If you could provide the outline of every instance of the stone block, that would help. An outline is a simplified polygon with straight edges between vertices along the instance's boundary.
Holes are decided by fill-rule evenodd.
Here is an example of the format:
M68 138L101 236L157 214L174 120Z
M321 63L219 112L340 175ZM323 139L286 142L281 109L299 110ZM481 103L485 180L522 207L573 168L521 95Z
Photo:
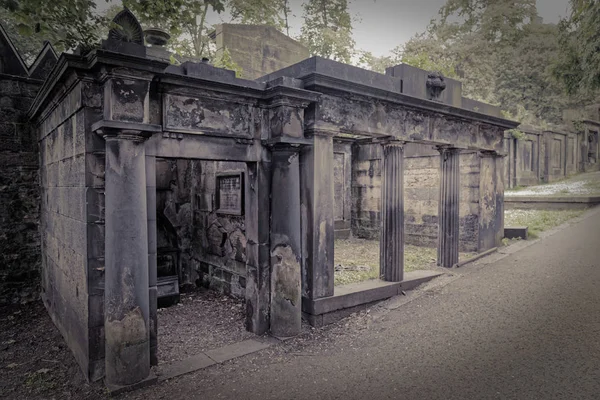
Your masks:
M508 239L512 239L519 238L525 240L529 239L528 238L528 227L505 227L504 230L504 237Z

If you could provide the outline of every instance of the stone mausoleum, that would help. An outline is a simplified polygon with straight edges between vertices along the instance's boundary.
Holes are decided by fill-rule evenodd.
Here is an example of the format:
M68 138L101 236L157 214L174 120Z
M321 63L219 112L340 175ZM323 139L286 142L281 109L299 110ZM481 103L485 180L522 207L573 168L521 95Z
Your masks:
M155 37L147 47L140 26L127 9L114 19L123 29L113 29L101 47L86 54L63 54L42 82L26 116L39 148L40 223L42 299L89 381L103 378L110 387L128 386L147 379L157 360L157 303L172 301L183 285L204 285L245 299L246 328L254 333L286 337L300 333L302 317L314 325L323 325L360 307L395 295L429 278L431 274L404 273L404 243L413 242L438 246L438 265L449 268L456 264L460 247L479 252L498 246L503 236L504 132L518 125L501 117L499 109L462 97L460 82L402 64L380 74L315 56L255 80L238 79L232 71L215 68L206 62L170 64L169 54ZM380 280L358 289L334 288L334 240L336 236L380 237Z

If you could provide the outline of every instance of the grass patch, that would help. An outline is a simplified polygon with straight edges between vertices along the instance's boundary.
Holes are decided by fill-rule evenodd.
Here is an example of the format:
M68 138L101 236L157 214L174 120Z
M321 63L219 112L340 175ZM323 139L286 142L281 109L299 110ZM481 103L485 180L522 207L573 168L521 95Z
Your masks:
M535 210L507 210L505 213L505 226L528 226L528 235L530 239L538 238L541 232L551 229L564 223L571 219L579 216L583 214L586 210L563 210L557 211Z
M379 258L380 254L379 241L354 238L344 240L335 240L335 255L334 259L335 271L335 285L342 285L360 282L367 280L379 278ZM404 268L405 272L417 270L430 269L436 267L437 252L436 248L419 247L411 245L405 245L404 252ZM460 260L466 259L471 257L476 253L460 253Z

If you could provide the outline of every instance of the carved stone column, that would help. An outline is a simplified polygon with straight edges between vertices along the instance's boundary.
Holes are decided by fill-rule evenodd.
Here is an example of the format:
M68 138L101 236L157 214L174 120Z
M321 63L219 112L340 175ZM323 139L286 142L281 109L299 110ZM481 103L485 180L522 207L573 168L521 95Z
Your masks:
M142 130L144 125L102 121L94 126L94 130L106 139L105 193L106 220L105 229L105 307L104 312L105 354L105 383L111 388L131 385L148 378L150 371L150 364L149 263L146 163L144 142L150 133Z
M302 255L301 250L300 197L299 147L295 147L285 144L276 144L272 149L271 214L270 254L271 258L271 300L270 323L271 333L277 337L291 337L299 334L301 330L302 295L301 288L302 281L301 266Z
M450 147L440 146L438 149L441 155L439 213L438 251L437 262L438 266L449 268L458 263L459 253L459 214L460 192L460 168L459 163L460 149Z
M403 142L387 142L383 144L381 200L381 219L380 260L380 273L381 279L391 282L399 282L403 280L404 270L404 207L403 190L404 186L403 153Z

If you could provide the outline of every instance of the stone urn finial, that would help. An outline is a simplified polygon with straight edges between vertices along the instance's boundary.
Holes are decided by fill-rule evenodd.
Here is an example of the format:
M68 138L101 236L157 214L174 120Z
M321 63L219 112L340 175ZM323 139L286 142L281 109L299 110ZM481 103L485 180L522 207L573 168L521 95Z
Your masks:
M147 43L151 44L153 46L160 47L164 47L168 42L170 38L170 34L164 30L159 28L149 28L144 31L144 35Z
M434 101L438 101L441 94L446 88L446 84L443 75L439 72L430 72L428 75L427 83L426 83L428 99Z

